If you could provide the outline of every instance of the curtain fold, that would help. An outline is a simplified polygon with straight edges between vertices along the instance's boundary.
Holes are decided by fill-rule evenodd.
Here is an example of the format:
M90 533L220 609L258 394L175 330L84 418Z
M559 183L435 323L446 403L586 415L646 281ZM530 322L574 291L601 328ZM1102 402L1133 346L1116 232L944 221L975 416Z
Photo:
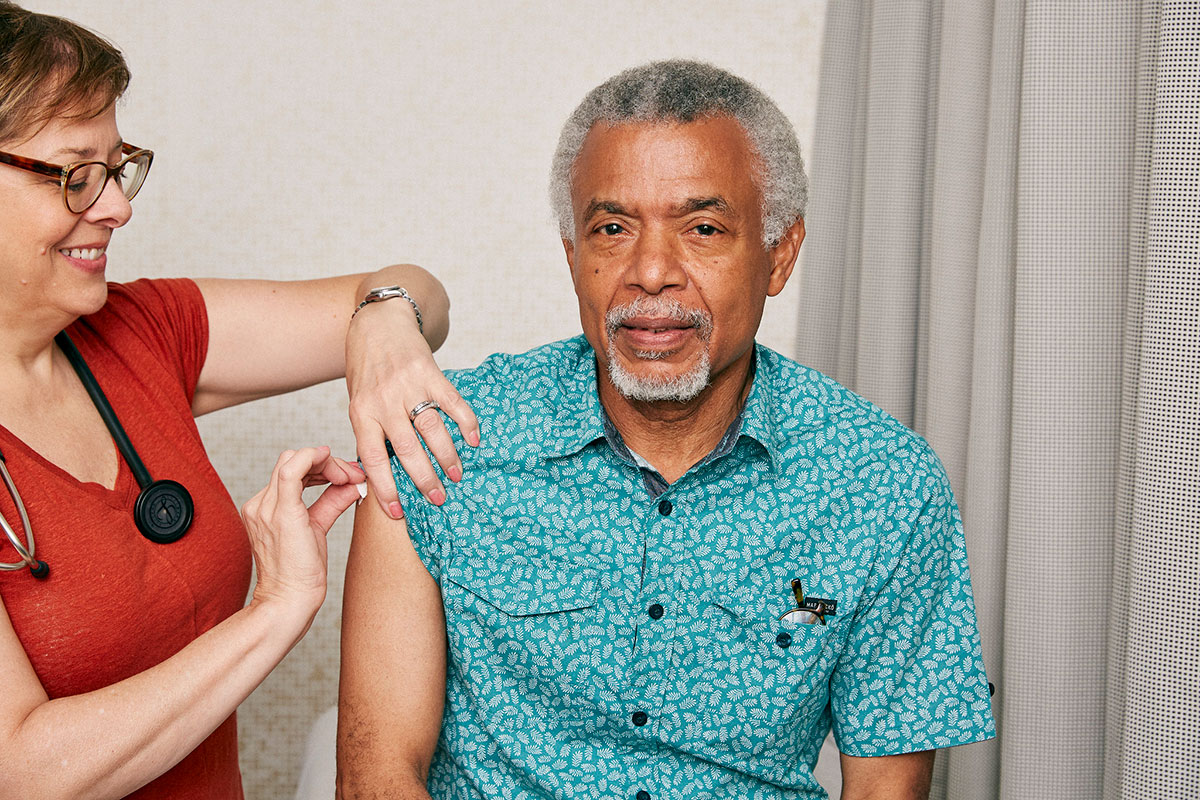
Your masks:
M1195 2L1096 3L1084 1L926 2L830 4L827 14L800 317L799 359L855 389L925 435L946 465L966 522L972 573L1000 740L946 751L938 757L935 798L1200 798L1200 411L1200 191L1197 58L1200 10Z
M1133 796L1200 797L1200 581L1200 344L1200 46L1200 10L1195 3L1149 2L1144 4L1137 58L1137 110L1131 198L1122 382L1122 399L1113 595L1133 602L1131 612L1110 618L1106 720L1105 799Z

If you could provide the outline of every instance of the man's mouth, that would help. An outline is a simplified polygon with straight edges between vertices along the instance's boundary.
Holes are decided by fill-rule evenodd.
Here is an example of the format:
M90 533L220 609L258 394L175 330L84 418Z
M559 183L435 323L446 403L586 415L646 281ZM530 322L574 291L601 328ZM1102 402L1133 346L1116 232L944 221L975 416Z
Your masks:
M690 324L677 320L664 320L658 319L650 320L635 317L621 323L620 327L657 334L695 328L695 324Z
M674 327L645 327L627 324L620 327L624 337L638 357L653 360L664 358L681 348L695 333L694 326Z
M681 339L693 333L702 341L707 341L712 332L712 317L702 310L687 308L675 299L640 297L627 305L614 307L606 315L605 322L610 338L622 331L649 346L659 339L664 346Z

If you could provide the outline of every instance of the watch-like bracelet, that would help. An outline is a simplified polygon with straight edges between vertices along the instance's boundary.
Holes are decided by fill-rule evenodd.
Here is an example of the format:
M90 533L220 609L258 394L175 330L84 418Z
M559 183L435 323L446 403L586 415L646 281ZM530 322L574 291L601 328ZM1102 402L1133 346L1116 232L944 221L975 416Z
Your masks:
M357 306L351 316L351 320L368 304L396 298L402 298L410 304L415 314L419 332L423 333L423 324L421 312L418 305L405 288L398 286L376 287L368 291L361 302Z

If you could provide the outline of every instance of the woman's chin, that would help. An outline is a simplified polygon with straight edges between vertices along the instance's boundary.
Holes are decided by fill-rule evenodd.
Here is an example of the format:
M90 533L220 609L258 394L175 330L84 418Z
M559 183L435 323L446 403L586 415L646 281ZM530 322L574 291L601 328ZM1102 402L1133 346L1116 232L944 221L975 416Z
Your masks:
M96 313L102 309L107 301L108 286L101 273L92 286L88 286L86 290L75 293L68 308L64 309L76 318L90 315Z

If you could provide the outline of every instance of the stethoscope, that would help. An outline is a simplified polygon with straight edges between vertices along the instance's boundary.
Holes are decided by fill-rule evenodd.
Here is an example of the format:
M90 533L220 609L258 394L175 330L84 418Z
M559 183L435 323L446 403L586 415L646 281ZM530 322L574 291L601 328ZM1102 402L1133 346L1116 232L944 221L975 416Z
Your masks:
M184 486L172 480L153 480L96 380L76 347L64 330L56 336L55 340L81 381L140 487L140 491L134 506L134 519L140 533L152 542L163 544L175 542L186 533L193 520L194 508L192 498ZM9 571L29 568L35 578L43 579L50 573L46 561L36 558L33 531L20 495L8 471L2 451L0 451L0 475L17 508L24 534L23 543L4 516L0 514L0 527L21 558L17 563L0 563L0 569Z

